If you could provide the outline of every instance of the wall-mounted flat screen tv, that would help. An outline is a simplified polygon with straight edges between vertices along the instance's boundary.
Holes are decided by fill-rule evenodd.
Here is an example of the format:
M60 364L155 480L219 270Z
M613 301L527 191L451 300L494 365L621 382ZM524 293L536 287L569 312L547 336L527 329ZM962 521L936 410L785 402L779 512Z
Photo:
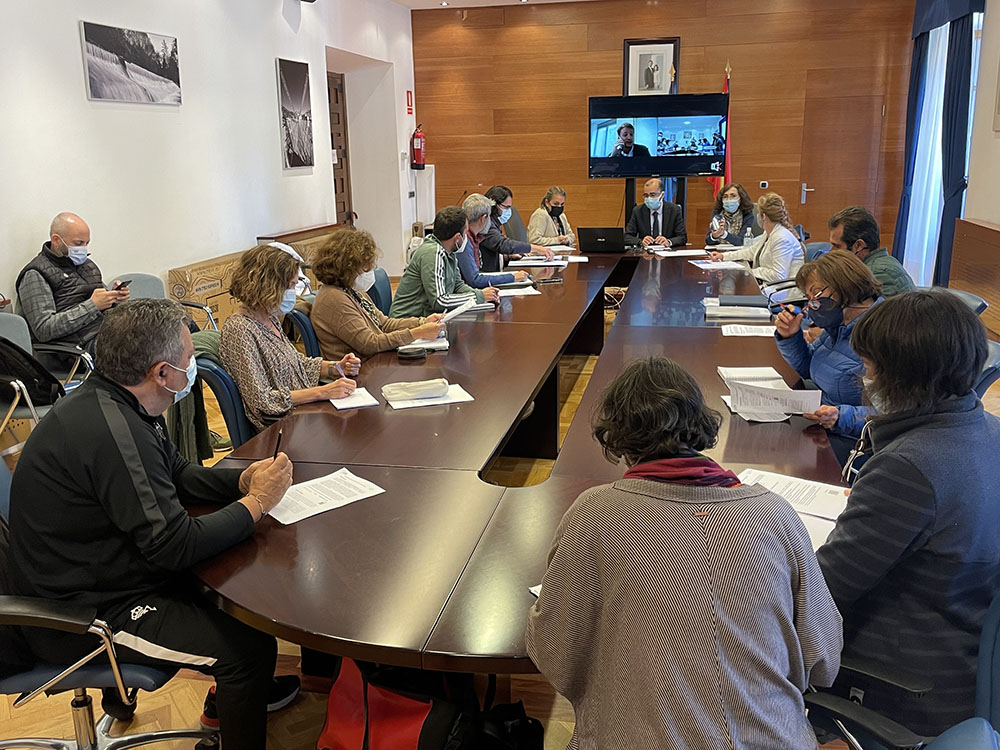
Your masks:
M589 102L589 178L720 176L724 174L729 94L676 94L657 96L618 97L590 97Z

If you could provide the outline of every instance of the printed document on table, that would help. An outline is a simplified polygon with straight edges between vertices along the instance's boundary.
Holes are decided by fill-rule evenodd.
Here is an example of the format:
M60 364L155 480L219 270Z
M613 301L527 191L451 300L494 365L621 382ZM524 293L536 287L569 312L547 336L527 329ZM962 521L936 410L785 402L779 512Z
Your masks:
M567 245L552 245L546 247L556 255L566 255L570 254L574 252L575 248Z
M373 406L377 406L379 402L363 387L359 387L349 396L338 399L331 399L330 402L339 410L353 409Z
M755 469L746 469L738 475L742 484L759 484L774 492L789 502L797 512L831 521L835 521L846 506L848 499L847 488Z
M723 261L701 260L689 260L688 262L704 270L746 270L747 266L743 263L735 261Z
M731 412L736 414L748 422L760 422L764 423L783 422L788 419L788 415L782 412L772 412L747 410L737 411L733 408L731 395L722 395L721 398Z
M450 349L450 343L446 337L438 337L434 339L416 339L409 344L400 345L396 351L406 351L418 348L422 348L429 351L446 351Z
M772 325L765 326L751 325L728 324L721 326L723 336L750 337L765 337L772 338L776 331L776 327Z
M825 519L809 515L799 512L798 515L802 521L810 538L812 545L814 551L818 550L826 541L835 526L835 522Z
M782 412L789 414L813 413L820 407L822 392L818 390L791 390L787 388L772 388L761 385L733 381L729 383L733 406L737 412L750 411Z
M702 249L680 249L676 250L660 247L662 246L649 246L657 257L667 258L674 257L678 258L683 257L703 257L707 252Z
M789 388L778 372L772 367L730 367L718 366L716 370L725 383L731 386L733 382L749 383L774 388L789 390Z
M509 262L506 266L510 268L527 267L545 267L566 268L569 262L565 260L553 260L522 258L522 259Z
M288 525L329 510L341 507L357 501L383 493L384 489L351 473L348 469L343 468L331 474L291 486L285 494L280 503L271 510L270 515L281 524Z
M474 398L459 385L455 384L450 384L447 393L443 396L427 398L413 399L389 400L388 403L392 408L397 410L427 406L446 405L456 403L461 403L474 401Z
M562 256L562 259L570 263L578 263L589 262L589 257L584 255L569 255L565 256Z
M501 298L507 297L526 296L540 295L541 293L538 289L528 286L527 287L511 288L498 288L498 293Z

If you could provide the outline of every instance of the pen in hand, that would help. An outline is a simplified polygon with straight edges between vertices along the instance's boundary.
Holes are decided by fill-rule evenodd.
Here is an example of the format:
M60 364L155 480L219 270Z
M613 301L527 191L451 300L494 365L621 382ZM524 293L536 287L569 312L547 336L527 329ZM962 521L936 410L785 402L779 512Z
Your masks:
M334 367L339 374L341 378L346 378L346 376L339 362L335 362Z
M282 435L283 429L279 427L276 443L274 451L273 460L276 459L279 451L282 439Z

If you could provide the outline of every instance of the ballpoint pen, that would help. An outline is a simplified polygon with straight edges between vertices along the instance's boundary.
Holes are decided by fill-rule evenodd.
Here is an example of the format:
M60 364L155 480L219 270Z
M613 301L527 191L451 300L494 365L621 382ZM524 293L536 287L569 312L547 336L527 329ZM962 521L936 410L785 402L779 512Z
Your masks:
M276 459L279 451L281 442L282 440L283 428L279 428L279 432L278 433L274 452L273 459Z

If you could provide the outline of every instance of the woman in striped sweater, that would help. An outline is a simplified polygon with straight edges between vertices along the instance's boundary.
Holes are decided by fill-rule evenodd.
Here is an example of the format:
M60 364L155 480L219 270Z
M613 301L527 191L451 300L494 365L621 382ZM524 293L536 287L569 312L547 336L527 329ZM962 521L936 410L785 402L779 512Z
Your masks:
M787 502L761 486L742 486L737 477L699 452L715 444L721 417L706 406L694 378L667 358L633 361L603 394L594 421L594 433L610 460L624 459L630 467L622 480L584 492L567 512L558 529L538 600L529 615L526 637L529 654L543 675L575 706L576 725L570 749L596 750L605 748L815 750L816 738L805 716L803 692L809 684L830 685L837 672L842 641L841 620L825 584L803 524Z

